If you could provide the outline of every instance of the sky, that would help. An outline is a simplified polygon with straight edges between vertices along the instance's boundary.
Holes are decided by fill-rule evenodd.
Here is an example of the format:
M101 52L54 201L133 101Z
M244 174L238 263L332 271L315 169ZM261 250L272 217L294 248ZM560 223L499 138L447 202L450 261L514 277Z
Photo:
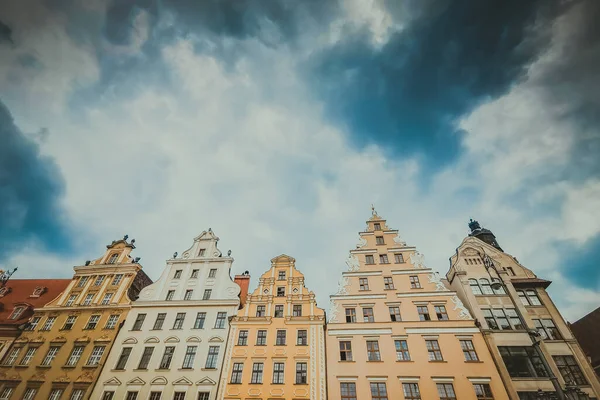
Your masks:
M335 292L348 255L371 213L371 204L406 241L425 255L426 265L445 275L449 258L467 234L469 217L495 232L501 247L541 277L554 281L548 290L564 316L572 322L600 306L600 26L600 2L592 0L450 2L441 0L221 1L212 0L42 1L0 1L0 268L19 268L15 278L71 277L72 267L103 255L106 245L126 234L136 239L135 255L151 278L157 279L171 255L189 248L194 237L210 227L220 238L221 251L233 250L233 273L251 271L253 287L274 256L284 253L293 257L322 308L328 309L328 296Z

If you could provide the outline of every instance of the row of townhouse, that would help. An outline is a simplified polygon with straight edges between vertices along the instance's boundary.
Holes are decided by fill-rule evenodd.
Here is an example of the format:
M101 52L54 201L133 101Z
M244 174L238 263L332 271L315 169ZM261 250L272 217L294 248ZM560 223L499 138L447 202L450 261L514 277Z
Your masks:
M126 237L110 244L102 257L75 268L73 280L4 280L0 295L6 298L32 289L37 295L26 301L17 300L0 315L0 399L99 400L266 400L283 399L340 400L389 400L596 399L600 393L600 384L582 350L546 291L550 282L539 278L500 248L493 233L471 220L470 232L450 259L450 270L443 279L424 264L423 255L409 245L373 210L358 244L349 254L326 320L325 310L317 307L315 293L306 289L304 276L296 267L294 258L283 254L271 260L271 267L261 275L253 292L248 294L250 279L248 272L231 277L233 259L218 249L219 238L209 229L195 238L192 247L168 260L161 277L153 284L131 252L136 246Z

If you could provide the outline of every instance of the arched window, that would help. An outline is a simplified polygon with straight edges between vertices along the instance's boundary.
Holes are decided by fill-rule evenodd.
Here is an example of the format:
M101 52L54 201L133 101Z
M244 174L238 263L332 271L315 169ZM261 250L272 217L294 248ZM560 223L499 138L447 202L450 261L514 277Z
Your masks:
M0 297L4 296L9 293L10 293L11 289L10 287L5 287L7 286L0 288Z
M506 294L505 290L503 285L502 285L497 289L493 289L494 293L497 294ZM501 281L497 278L495 278L491 281L501 283Z
M479 280L483 294L494 294L493 290L491 288L489 280L485 278L482 278Z
M32 297L38 297L42 295L45 291L45 287L36 287L33 292Z
M26 309L26 307L24 306L17 306L19 307L15 307L9 318L10 319L12 320L16 320L20 318Z
M117 260L118 256L118 254L114 253L116 254L112 254L110 257L108 264L115 264Z
M480 287L476 279L469 279L469 283L472 291L475 295L479 295L482 294L481 288Z

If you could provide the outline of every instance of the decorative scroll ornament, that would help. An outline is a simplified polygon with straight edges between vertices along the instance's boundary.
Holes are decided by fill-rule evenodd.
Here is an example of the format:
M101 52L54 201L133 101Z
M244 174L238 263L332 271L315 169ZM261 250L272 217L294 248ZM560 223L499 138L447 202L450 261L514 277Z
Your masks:
M468 310L457 296L458 295L454 295L451 299L452 301L455 305L454 310L458 311L458 315L460 319L472 319L472 317Z
M414 268L418 269L422 269L427 268L424 263L424 255L418 252L414 252L416 253L411 254L410 258L411 262L412 263Z
M359 243L356 246L357 249L359 249L367 245L367 239L361 236L359 239Z
M348 287L350 283L348 277L344 276L342 276L339 281L338 284L338 289L336 295L344 295L348 294L347 291L347 287Z
M333 299L331 299L330 302L329 323L334 323L338 322L337 318L339 313L339 304Z
M435 290L438 291L447 291L447 289L443 283L440 278L439 273L435 272L428 274L429 282L430 283L434 283L436 287Z
M346 263L348 267L348 271L352 272L359 271L360 267L358 258L353 254L349 254L348 258L346 261Z
M393 241L397 244L401 245L402 246L406 246L406 242L404 241L400 235L400 233L398 233L396 237L393 238Z

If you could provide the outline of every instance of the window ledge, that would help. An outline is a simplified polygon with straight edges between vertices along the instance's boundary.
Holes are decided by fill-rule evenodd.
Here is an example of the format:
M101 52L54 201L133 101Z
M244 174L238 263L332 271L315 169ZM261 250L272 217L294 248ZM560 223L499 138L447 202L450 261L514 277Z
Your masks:
M396 360L397 363L413 363L416 361L410 360Z
M43 369L50 369L51 367L51 365L36 365L36 368Z
M465 360L465 363L483 363L483 361L477 360Z
M64 365L60 367L63 369L72 369L76 368L76 365Z
M304 386L308 385L308 383L294 383L294 385Z
M357 361L351 360L339 360L339 362L344 363L354 363Z
M212 371L217 370L216 366L215 368L201 368L202 371Z
M385 361L381 360L367 360L368 363L382 363Z
M192 371L195 369L193 368L180 368L177 370L182 371Z
M29 365L23 365L17 364L19 365L14 365L14 368L19 369L24 369L29 368Z
M446 363L449 361L443 360L431 360L428 362L433 363Z
M100 364L97 364L93 365L84 365L80 368L88 369L92 369L99 368L100 366Z

